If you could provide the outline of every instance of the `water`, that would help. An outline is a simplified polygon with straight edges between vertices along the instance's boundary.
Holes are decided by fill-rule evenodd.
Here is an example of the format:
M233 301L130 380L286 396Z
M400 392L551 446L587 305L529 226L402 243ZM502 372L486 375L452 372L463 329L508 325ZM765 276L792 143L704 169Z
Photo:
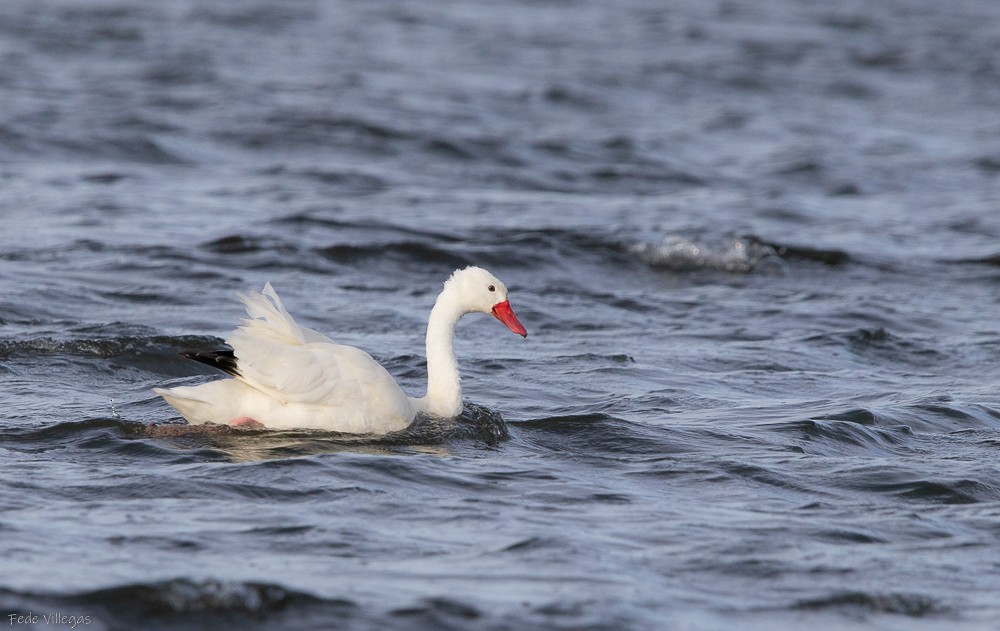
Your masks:
M295 2L277 3L12 0L0 5L0 557L0 611L25 617L15 628L352 629L994 629L1000 616L1000 467L1000 330L1000 7L990 0L803 3L789 0L705 2ZM371 351L413 395L423 388L422 327L440 284L455 267L484 265L505 281L529 336L525 342L488 317L468 317L458 331L467 413L377 440L318 432L188 432L150 388L218 377L177 351L218 343L242 315L234 294L272 282L300 322Z

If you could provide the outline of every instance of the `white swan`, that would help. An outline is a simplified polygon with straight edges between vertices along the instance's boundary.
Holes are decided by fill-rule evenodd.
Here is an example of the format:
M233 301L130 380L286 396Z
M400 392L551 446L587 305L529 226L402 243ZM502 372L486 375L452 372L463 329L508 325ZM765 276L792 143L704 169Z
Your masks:
M414 399L406 395L388 372L367 353L355 347L338 344L317 331L299 325L284 308L269 282L260 294L240 295L249 316L226 340L233 350L183 353L187 356L222 369L234 377L196 386L154 390L192 424L216 423L277 429L308 428L354 433L385 433L406 428L419 413L440 417L456 417L463 409L458 365L453 350L454 328L465 313L483 312L492 314L514 332L524 337L528 334L511 309L505 285L489 272L475 266L454 272L439 295L429 316L426 337L428 383L426 396Z

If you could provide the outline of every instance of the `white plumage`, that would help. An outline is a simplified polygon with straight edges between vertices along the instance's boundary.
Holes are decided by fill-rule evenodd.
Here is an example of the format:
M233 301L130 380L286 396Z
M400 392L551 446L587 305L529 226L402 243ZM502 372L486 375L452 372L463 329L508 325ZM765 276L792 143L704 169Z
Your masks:
M405 429L419 413L445 417L457 416L462 410L459 373L453 350L454 327L463 314L477 311L492 313L514 332L526 337L526 332L510 308L505 285L482 268L471 267L455 272L445 284L433 307L427 329L428 390L426 396L412 399L403 392L389 373L364 350L337 343L315 330L299 325L284 307L269 282L260 294L240 295L249 316L227 339L235 357L235 369L227 368L235 377L198 385L154 390L192 424L217 423L239 424L248 423L276 429L307 428L356 433L383 433Z

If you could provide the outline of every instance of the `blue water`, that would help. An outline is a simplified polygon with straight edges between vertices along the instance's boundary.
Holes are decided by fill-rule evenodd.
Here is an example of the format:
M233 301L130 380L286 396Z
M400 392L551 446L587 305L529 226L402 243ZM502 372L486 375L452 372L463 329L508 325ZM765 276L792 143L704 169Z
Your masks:
M81 629L995 629L1000 619L1000 328L1000 6L991 0L807 3L788 0L703 2L285 2L281 3L13 0L0 4L0 616L26 616L12 628ZM373 353L412 395L424 389L423 326L439 287L455 267L486 266L505 282L529 337L523 341L486 316L463 319L457 341L467 411L454 421L428 421L381 439L316 432L192 432L151 389L222 377L177 353L218 344L243 315L235 295L272 282L298 321Z

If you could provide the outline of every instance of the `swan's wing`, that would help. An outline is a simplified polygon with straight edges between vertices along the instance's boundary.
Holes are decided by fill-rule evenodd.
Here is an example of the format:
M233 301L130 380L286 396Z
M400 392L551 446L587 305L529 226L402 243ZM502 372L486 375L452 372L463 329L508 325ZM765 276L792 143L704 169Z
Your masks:
M283 307L275 292L268 283L261 295L243 296L249 317L228 339L236 359L237 377L252 387L285 404L338 408L351 415L366 416L412 416L412 406L391 375L367 353L355 347L336 344L320 333L297 324Z
M317 405L343 405L345 401L358 399L390 390L400 390L391 376L367 353L357 348L325 342L301 344L285 344L248 336L238 330L228 341L233 347L240 379L282 402Z
M243 320L242 324L234 334L242 332L253 338L288 344L304 344L314 342L333 342L328 337L310 328L298 324L283 306L277 294L268 281L260 294L238 294L244 304L249 318Z

